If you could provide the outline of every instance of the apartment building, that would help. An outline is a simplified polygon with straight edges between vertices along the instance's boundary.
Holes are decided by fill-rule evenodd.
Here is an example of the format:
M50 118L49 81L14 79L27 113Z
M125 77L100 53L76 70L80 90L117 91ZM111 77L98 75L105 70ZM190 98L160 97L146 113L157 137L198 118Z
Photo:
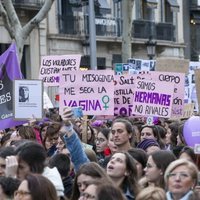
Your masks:
M46 55L82 54L81 66L90 68L90 55L89 32L89 10L88 1L84 0L55 0L47 18L40 23L39 27L35 28L26 42L22 64L22 70L26 78L37 78L39 73L40 61L41 56ZM156 42L156 50L155 57L165 57L186 58L190 59L190 4L195 5L195 1L181 0L134 0L132 20L132 57L144 59L148 59L146 43L151 35ZM122 32L127 30L122 30L123 16L121 7L124 0L94 0L95 8L96 41L97 51L97 63L98 69L112 68L113 64L122 61L121 53L122 39ZM41 7L44 0L13 0L13 3L22 22L25 23L36 14ZM0 54L4 51L11 42L11 40L0 19Z

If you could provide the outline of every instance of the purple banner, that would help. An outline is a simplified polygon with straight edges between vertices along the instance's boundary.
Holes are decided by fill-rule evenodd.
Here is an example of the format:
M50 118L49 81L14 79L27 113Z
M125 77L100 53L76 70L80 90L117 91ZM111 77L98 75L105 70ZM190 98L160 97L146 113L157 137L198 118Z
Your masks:
M13 104L13 88L14 80L17 79L22 79L22 75L19 64L17 56L16 44L14 43L10 45L10 46L0 57L0 130L1 130L19 125L20 125L26 122L22 121L14 121Z

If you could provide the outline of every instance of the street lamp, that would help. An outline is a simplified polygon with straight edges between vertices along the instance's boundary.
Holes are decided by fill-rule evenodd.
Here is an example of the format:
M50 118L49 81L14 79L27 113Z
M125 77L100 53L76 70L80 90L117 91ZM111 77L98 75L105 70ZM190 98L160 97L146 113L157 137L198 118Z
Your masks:
M145 43L147 48L147 54L150 60L152 60L155 55L156 46L157 42L152 40L152 36L150 36L148 41Z

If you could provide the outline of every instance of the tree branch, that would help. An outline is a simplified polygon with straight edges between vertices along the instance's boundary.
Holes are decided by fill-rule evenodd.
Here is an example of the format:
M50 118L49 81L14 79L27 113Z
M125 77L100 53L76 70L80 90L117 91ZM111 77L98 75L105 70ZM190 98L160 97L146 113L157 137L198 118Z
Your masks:
M2 17L4 24L4 25L6 29L9 33L12 39L13 39L15 34L14 35L14 31L10 23L7 13L2 4L1 0L0 1L0 14Z
M26 35L28 36L35 27L45 18L48 13L48 12L51 8L52 4L53 4L54 0L45 0L45 2L41 9L40 10L35 17L33 17L23 28L23 32L25 37Z
M19 30L23 28L22 27L18 17L16 13L15 9L13 5L12 0L4 0L3 3L4 1L4 6L8 16L10 24L15 30Z

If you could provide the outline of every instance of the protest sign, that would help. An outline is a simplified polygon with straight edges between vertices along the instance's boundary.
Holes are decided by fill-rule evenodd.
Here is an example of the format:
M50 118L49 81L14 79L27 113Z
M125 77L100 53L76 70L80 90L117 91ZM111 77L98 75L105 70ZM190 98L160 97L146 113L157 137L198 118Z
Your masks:
M189 117L193 116L194 112L194 103L187 103L189 104L184 104L184 109L183 113L182 118L191 118Z
M43 92L42 81L40 80L15 80L14 83L14 115L15 119L29 119L33 118L37 119L41 119L43 114Z
M176 72L183 73L187 74L189 69L189 60L181 59L174 59L170 57L171 58L166 58L166 57L164 58L157 58L156 61L156 71L172 72Z
M114 94L114 115L116 116L120 115L121 116L130 116L132 115L133 99L133 91L134 83L137 77L136 75L115 75L115 79Z
M165 83L173 83L174 85L173 106L172 104L172 116L170 117L182 117L183 113L184 105L184 92L185 94L184 87L185 75L184 73L180 73L166 72L148 71L150 72L147 72L139 75L141 76L137 78L151 80L155 81L159 81Z
M141 80L137 80L134 87L133 108L133 114L147 116L153 116L167 118L171 117L171 112L173 100L174 83L166 83L158 81Z
M61 72L59 92L60 98L59 106L61 116L63 110L65 106L72 107L82 107L83 113L85 115L114 115L114 71L108 70L89 70L87 71L75 71Z
M22 79L22 76L17 56L17 53L16 44L14 43L10 45L10 46L0 57L0 108L0 119L1 121L0 126L0 130L1 130L19 125L20 125L26 122L24 121L14 121L13 104L13 88L14 80L17 79Z
M195 76L195 80L194 80L196 88L196 93L198 102L198 106L200 106L200 69L196 69L194 72ZM200 110L200 108L197 109Z
M63 72L67 71L78 70L80 66L80 63L81 55L59 55L55 56L43 56L41 60L41 66L40 70L39 79L42 79L44 86L59 86L59 77L60 71L64 71Z

